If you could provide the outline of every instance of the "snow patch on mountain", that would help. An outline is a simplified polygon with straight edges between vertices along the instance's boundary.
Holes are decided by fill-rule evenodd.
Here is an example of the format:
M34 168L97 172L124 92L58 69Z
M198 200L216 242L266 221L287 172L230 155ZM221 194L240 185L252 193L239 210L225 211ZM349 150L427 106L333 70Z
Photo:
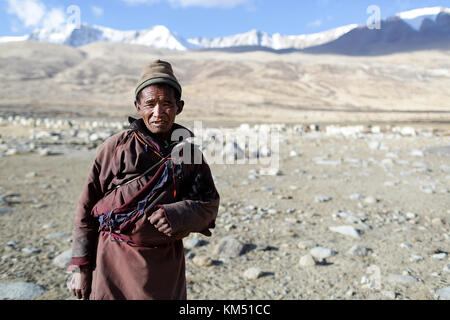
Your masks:
M278 33L271 35L267 33L256 30L252 30L246 33L238 34L230 36L211 38L196 37L188 39L187 41L192 44L202 48L220 48L244 46L259 46L271 48L276 50L293 48L300 49L322 44L336 39L358 26L357 24L351 24L326 31L312 34L292 35L282 35Z
M440 7L428 7L426 8L422 8L401 12L395 15L404 21L417 31L419 30L422 24L425 19L430 19L435 21L438 14L442 12L450 14L450 8Z

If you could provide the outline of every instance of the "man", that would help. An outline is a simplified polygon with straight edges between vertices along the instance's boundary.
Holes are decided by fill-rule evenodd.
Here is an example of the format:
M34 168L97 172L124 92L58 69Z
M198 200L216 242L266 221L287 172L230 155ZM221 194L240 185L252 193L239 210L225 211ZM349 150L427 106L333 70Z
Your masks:
M110 137L100 146L79 200L74 226L72 256L70 270L75 270L70 286L75 296L80 299L186 299L185 261L182 239L192 232L198 232L210 237L210 228L214 228L219 204L219 195L215 187L209 167L202 158L199 164L182 156L183 150L179 155L184 162L174 161L174 147L179 141L179 136L193 135L190 131L174 122L176 116L182 112L184 103L181 99L182 90L169 62L158 60L149 64L145 69L135 91L136 96L135 107L142 118L138 119L129 118L130 125L129 129Z

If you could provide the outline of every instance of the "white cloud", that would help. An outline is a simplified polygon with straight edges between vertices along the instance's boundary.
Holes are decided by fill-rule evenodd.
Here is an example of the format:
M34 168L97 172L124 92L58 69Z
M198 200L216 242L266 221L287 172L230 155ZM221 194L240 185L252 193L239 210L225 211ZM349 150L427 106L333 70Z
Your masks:
M322 25L322 21L321 19L317 19L317 20L312 21L307 24L308 27L318 27Z
M52 29L57 27L65 23L66 21L66 17L64 11L60 9L53 8L46 14L42 22L42 27L46 29Z
M175 7L194 7L192 6L200 7L213 8L211 7L230 8L235 7L241 5L247 5L254 1L252 0L122 0L123 2L134 5L137 4L153 4L162 2L166 2Z
M46 11L45 5L38 0L8 0L8 7L7 12L18 17L23 23L25 27L32 27L37 26L44 16Z
M91 10L92 12L95 16L99 17L103 15L103 9L101 7L95 6L91 6Z
M53 8L47 9L45 5L39 0L8 0L8 6L7 13L16 16L18 20L13 21L12 30L16 32L19 31L19 23L21 22L23 27L29 27L51 29L58 27L67 22L66 12L61 8Z

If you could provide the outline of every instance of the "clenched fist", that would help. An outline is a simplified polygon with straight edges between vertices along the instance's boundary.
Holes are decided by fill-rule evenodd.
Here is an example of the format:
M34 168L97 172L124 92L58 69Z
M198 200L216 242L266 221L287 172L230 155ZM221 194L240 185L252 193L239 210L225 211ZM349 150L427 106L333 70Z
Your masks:
M157 209L148 219L148 221L155 226L156 229L161 232L170 237L171 236L173 231L167 218L165 214L163 209Z

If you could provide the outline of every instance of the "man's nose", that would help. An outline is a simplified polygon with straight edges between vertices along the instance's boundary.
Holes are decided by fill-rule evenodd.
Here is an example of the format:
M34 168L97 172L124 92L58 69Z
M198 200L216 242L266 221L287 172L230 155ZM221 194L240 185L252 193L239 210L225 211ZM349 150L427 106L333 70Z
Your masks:
M157 116L163 113L163 107L161 103L157 103L154 108L153 113L154 116Z

